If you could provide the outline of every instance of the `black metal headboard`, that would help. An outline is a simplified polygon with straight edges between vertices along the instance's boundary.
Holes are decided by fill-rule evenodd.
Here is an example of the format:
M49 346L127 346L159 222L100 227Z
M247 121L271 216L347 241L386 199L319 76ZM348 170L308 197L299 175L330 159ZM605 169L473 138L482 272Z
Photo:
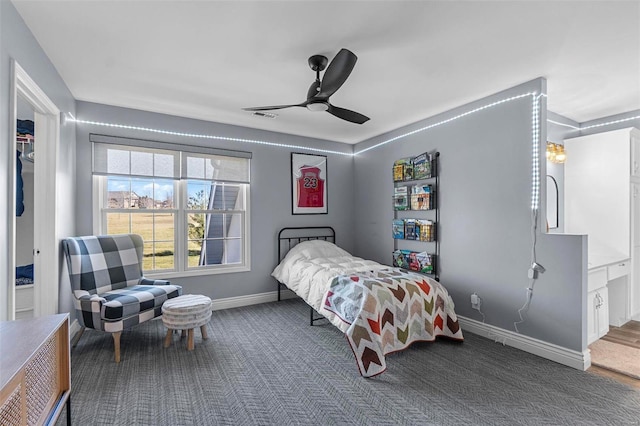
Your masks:
M331 242L335 244L335 231L332 227L326 226L312 226L310 227L287 227L283 228L279 231L277 240L278 262L280 262L289 251L293 247L303 241L318 240L322 240ZM278 300L280 300L280 291L282 284L278 282Z
M319 240L323 240L335 243L335 231L332 227L326 226L315 226L311 227L286 227L281 229L278 234L278 262L281 261L289 250L302 241Z

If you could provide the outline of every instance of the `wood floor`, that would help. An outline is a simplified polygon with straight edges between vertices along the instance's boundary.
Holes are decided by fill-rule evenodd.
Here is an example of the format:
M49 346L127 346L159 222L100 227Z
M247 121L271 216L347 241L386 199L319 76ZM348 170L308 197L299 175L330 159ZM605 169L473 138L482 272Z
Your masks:
M607 341L632 347L640 349L640 322L636 321L631 321L620 327L611 326L609 333L602 338ZM640 380L616 372L592 365L587 371L606 377L614 379L620 382L636 388L640 390Z
M617 327L611 326L609 331L602 339L612 342L640 349L640 322L636 321L629 321L621 327Z

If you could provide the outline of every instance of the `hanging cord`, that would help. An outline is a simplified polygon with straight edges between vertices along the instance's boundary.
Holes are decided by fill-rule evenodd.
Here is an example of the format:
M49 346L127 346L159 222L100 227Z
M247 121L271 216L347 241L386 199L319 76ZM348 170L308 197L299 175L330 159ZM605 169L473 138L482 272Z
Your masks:
M533 276L530 278L529 285L526 289L526 297L524 305L518 310L520 321L514 322L515 331L519 333L518 325L525 321L523 314L529 310L533 294L534 286L537 278L537 271L532 272ZM532 210L531 219L532 220L531 229L532 244L531 253L531 266L536 265L536 257L537 229L538 209Z

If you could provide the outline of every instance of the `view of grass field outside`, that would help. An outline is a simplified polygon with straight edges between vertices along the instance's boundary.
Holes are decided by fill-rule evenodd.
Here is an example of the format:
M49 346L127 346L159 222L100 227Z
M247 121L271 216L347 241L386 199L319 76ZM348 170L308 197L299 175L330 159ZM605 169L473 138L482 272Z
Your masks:
M93 149L94 174L100 181L102 195L99 205L101 217L101 232L108 234L135 233L142 236L144 243L143 269L148 272L154 271L180 271L218 265L243 264L246 241L246 198L248 194L250 165L247 157L229 156L190 150L184 151L131 144L100 143L94 142Z
M141 235L144 241L143 269L147 271L176 269L175 237L176 221L176 214L174 201L175 181L171 179L150 178L146 179L110 176L107 180L107 202L106 225L108 234L125 233L135 233Z
M143 270L147 271L156 270L173 270L175 266L174 229L175 229L175 215L172 213L156 213L152 211L138 211L129 213L107 213L107 234L130 233L140 234L145 242L144 249ZM199 259L199 252L193 256Z
M175 233L177 212L173 199L175 190L173 180L152 178L148 179L113 177L107 177L107 197L106 228L107 234L134 233L141 235L145 243L144 248L143 269L147 271L178 270L175 245L176 237ZM236 208L241 193L238 185L232 185L234 190L228 191L225 197L224 185L210 182L189 181L187 191L186 216L188 223L188 233L187 237L188 255L187 263L190 268L206 265L226 263L240 263L242 259L242 236L241 227L244 217L241 213L228 213L211 209L212 202L211 195L218 194L220 204L217 208ZM224 198L231 206L225 206Z

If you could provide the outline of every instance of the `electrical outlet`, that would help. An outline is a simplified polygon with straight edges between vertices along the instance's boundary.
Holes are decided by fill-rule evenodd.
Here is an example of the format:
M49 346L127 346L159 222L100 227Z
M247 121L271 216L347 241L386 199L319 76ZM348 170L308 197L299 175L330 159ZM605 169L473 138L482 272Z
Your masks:
M472 309L479 310L480 308L480 297L475 293L474 292L471 296L471 303Z

